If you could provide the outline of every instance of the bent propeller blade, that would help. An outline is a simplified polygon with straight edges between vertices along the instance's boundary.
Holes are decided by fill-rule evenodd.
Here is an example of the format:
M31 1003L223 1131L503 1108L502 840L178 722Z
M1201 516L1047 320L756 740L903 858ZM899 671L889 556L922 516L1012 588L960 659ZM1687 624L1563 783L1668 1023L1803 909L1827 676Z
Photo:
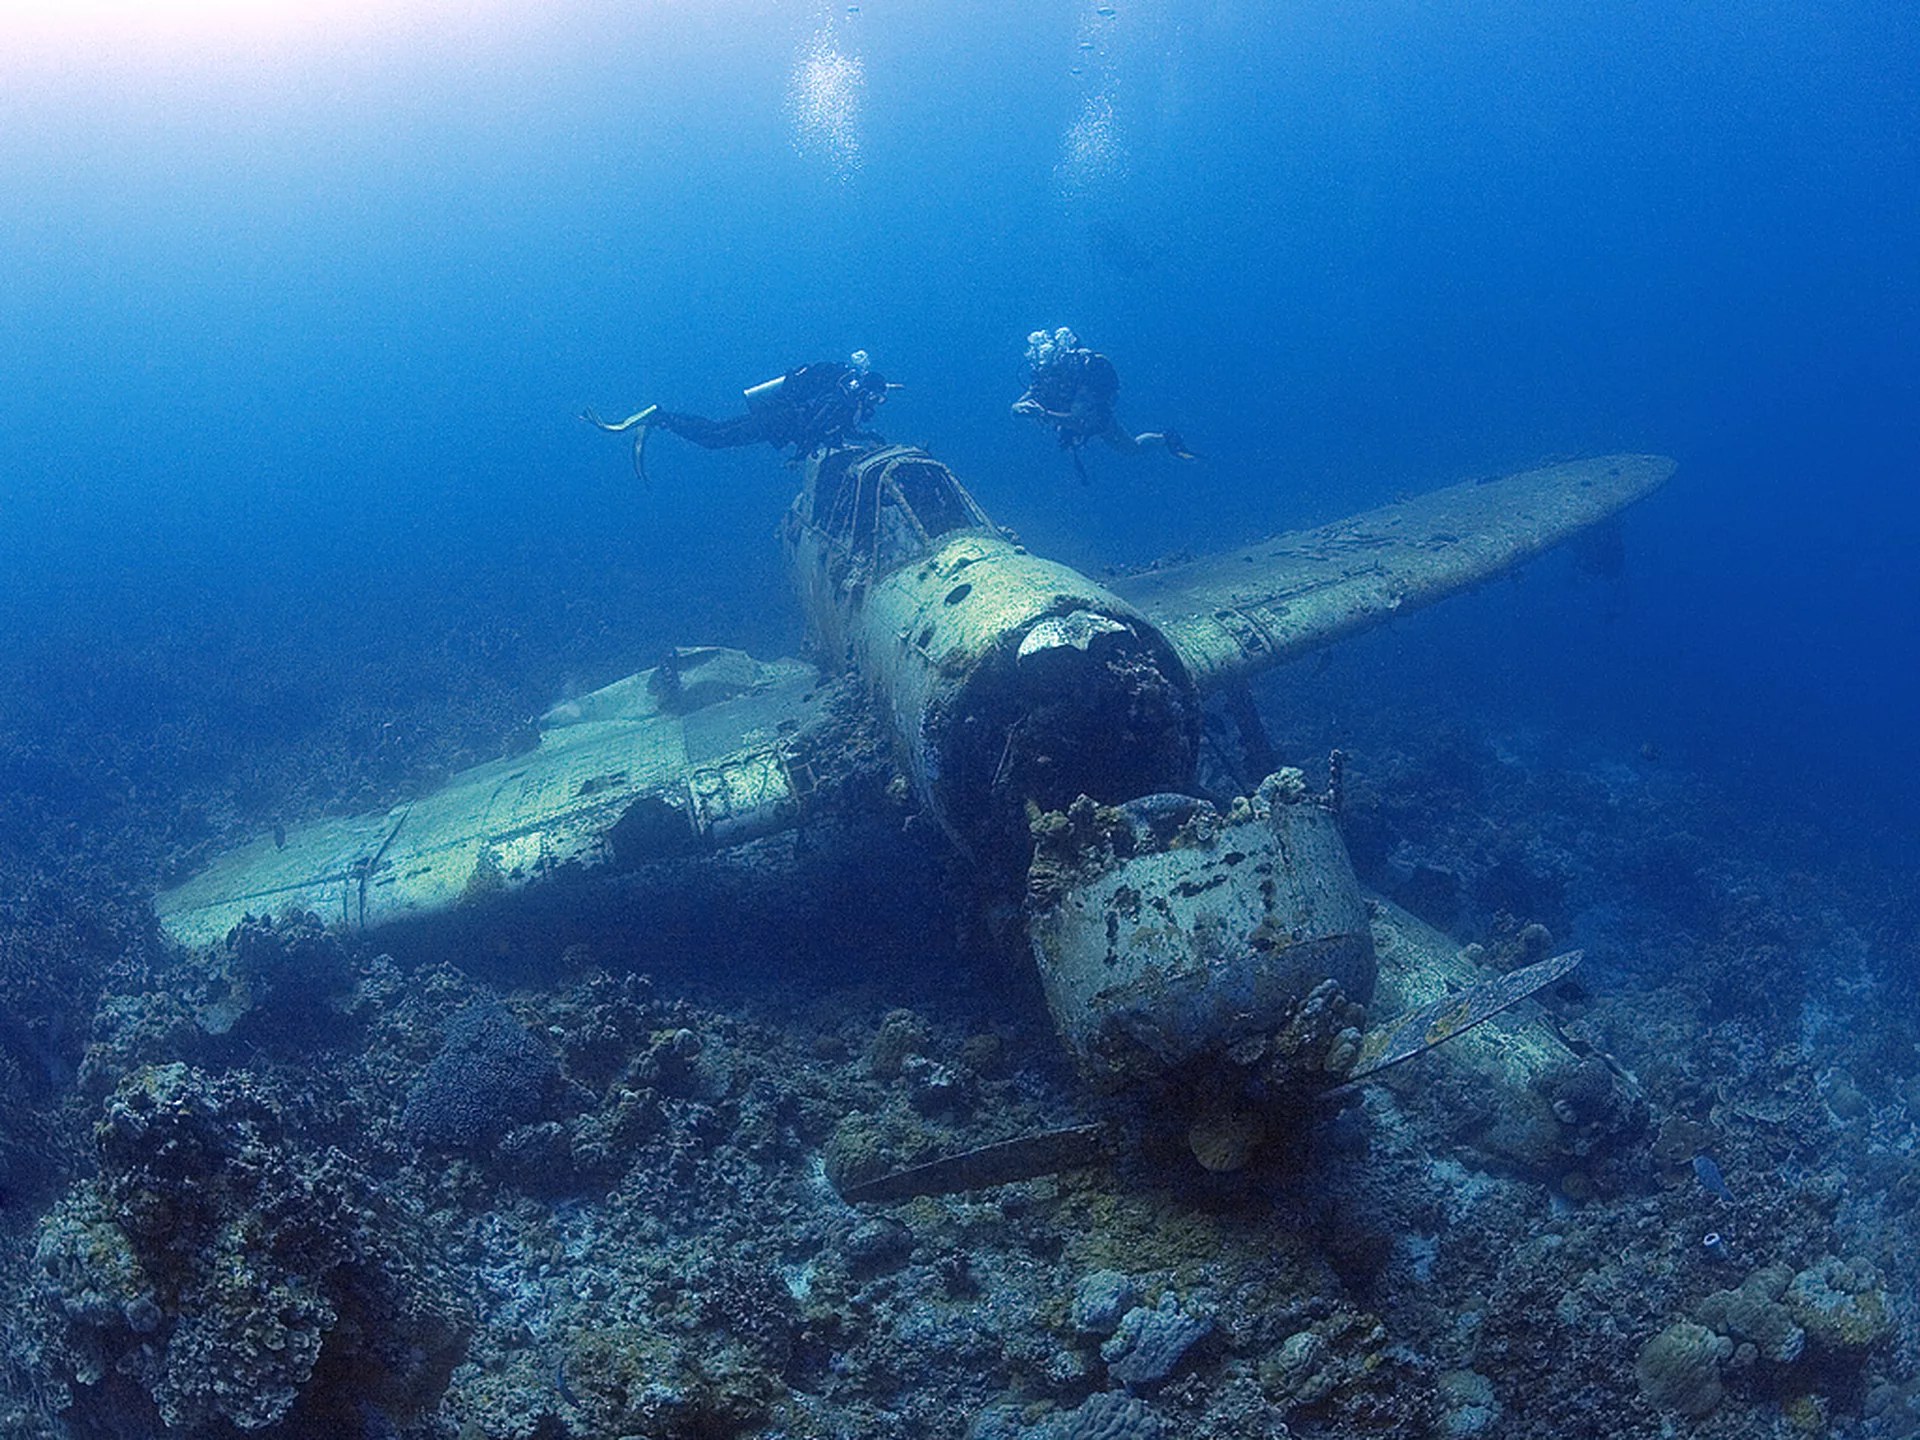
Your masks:
M1528 966L1454 994L1443 996L1368 1031L1362 1041L1360 1055L1346 1083L1328 1094L1344 1093L1355 1085L1460 1036L1566 976L1583 960L1584 950L1572 950Z

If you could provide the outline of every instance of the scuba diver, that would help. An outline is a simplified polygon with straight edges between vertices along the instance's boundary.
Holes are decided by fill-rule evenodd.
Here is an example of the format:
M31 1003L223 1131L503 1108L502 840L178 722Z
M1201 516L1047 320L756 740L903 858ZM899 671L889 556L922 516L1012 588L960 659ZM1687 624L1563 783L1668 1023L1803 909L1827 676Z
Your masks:
M864 430L891 389L898 389L872 368L866 351L859 350L845 363L819 362L803 365L745 391L746 413L720 421L651 405L619 422L604 421L590 409L582 412L582 419L611 434L637 429L633 451L635 474L646 483L644 456L648 432L661 427L706 449L736 448L765 442L777 448L793 447L793 459L848 439L884 443L883 438Z
M1028 336L1026 355L1027 389L1012 407L1013 413L1036 418L1054 429L1062 448L1069 451L1083 483L1088 479L1079 449L1095 437L1122 451L1133 452L1150 445L1162 445L1177 459L1196 460L1176 431L1131 433L1119 423L1113 408L1119 387L1117 371L1107 356L1083 347L1070 328L1061 327L1054 331L1036 330Z

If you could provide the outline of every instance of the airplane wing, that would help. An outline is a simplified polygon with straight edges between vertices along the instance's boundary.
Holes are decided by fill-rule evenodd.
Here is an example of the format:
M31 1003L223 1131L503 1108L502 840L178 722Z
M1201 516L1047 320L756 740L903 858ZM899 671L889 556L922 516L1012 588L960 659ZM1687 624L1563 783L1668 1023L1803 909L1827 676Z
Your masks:
M313 912L328 922L362 930L471 904L567 869L628 868L648 860L719 848L787 828L800 820L836 731L848 712L846 687L796 660L762 663L739 651L704 648L677 652L669 661L549 711L536 749L464 771L431 794L379 814L321 820L235 850L155 901L163 930L190 947L219 944L242 916Z
M1500 478L1464 482L1313 529L1286 533L1237 551L1119 580L1109 587L1144 612L1174 646L1203 690L1253 674L1482 582L1614 515L1664 482L1677 466L1664 456L1616 455L1558 464Z

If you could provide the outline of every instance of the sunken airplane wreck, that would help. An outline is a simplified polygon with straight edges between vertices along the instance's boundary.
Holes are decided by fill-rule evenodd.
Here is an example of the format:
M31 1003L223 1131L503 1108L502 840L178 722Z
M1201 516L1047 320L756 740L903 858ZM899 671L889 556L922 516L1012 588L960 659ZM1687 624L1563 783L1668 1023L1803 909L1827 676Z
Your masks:
M849 713L878 717L904 783L992 891L1024 881L1027 933L1060 1037L1095 1088L1220 1097L1248 1084L1311 1092L1347 1084L1447 1040L1450 1063L1468 1066L1495 1110L1569 1119L1545 1080L1575 1057L1553 1029L1497 1013L1572 968L1566 955L1488 982L1444 935L1358 886L1329 798L1284 769L1224 808L1196 797L1203 704L1255 674L1498 574L1606 519L1659 486L1676 467L1663 457L1618 454L1457 485L1233 552L1103 584L1030 552L993 523L950 469L916 447L866 444L816 450L782 529L786 555L821 665L712 648L690 650L549 712L536 749L461 772L436 792L379 814L323 820L230 853L156 902L165 931L187 946L218 946L243 916L311 912L354 932L445 927L486 909L668 858L723 849L799 825L834 798ZM1367 1030L1368 1011L1396 1018Z

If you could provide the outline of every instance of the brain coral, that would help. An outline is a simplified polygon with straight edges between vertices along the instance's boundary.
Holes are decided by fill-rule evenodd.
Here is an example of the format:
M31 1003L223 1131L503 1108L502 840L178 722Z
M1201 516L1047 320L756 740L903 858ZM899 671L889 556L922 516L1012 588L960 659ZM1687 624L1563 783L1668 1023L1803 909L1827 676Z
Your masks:
M1790 1267L1777 1265L1754 1270L1737 1289L1713 1292L1695 1308L1694 1318L1715 1331L1752 1342L1766 1359L1787 1365L1798 1359L1804 1348L1806 1336L1781 1298L1793 1276Z
M1193 1346L1213 1331L1212 1318L1186 1312L1172 1292L1163 1294L1158 1305L1151 1309L1141 1306L1128 1311L1100 1351L1112 1377L1130 1388L1155 1385L1165 1380Z
M1055 1413L1033 1425L1024 1424L1018 1406L1005 1406L978 1415L968 1433L969 1440L1165 1440L1166 1431L1163 1422L1144 1403L1121 1392L1104 1392L1089 1397L1074 1409Z
M1636 1371L1641 1390L1654 1405L1696 1418L1706 1415L1718 1405L1723 1393L1718 1364L1732 1352L1732 1342L1697 1324L1683 1321L1671 1325L1648 1341L1639 1354Z
M1074 1410L1057 1417L1048 1433L1048 1440L1160 1440L1164 1433L1162 1423L1142 1402L1117 1392L1105 1392L1090 1397Z

